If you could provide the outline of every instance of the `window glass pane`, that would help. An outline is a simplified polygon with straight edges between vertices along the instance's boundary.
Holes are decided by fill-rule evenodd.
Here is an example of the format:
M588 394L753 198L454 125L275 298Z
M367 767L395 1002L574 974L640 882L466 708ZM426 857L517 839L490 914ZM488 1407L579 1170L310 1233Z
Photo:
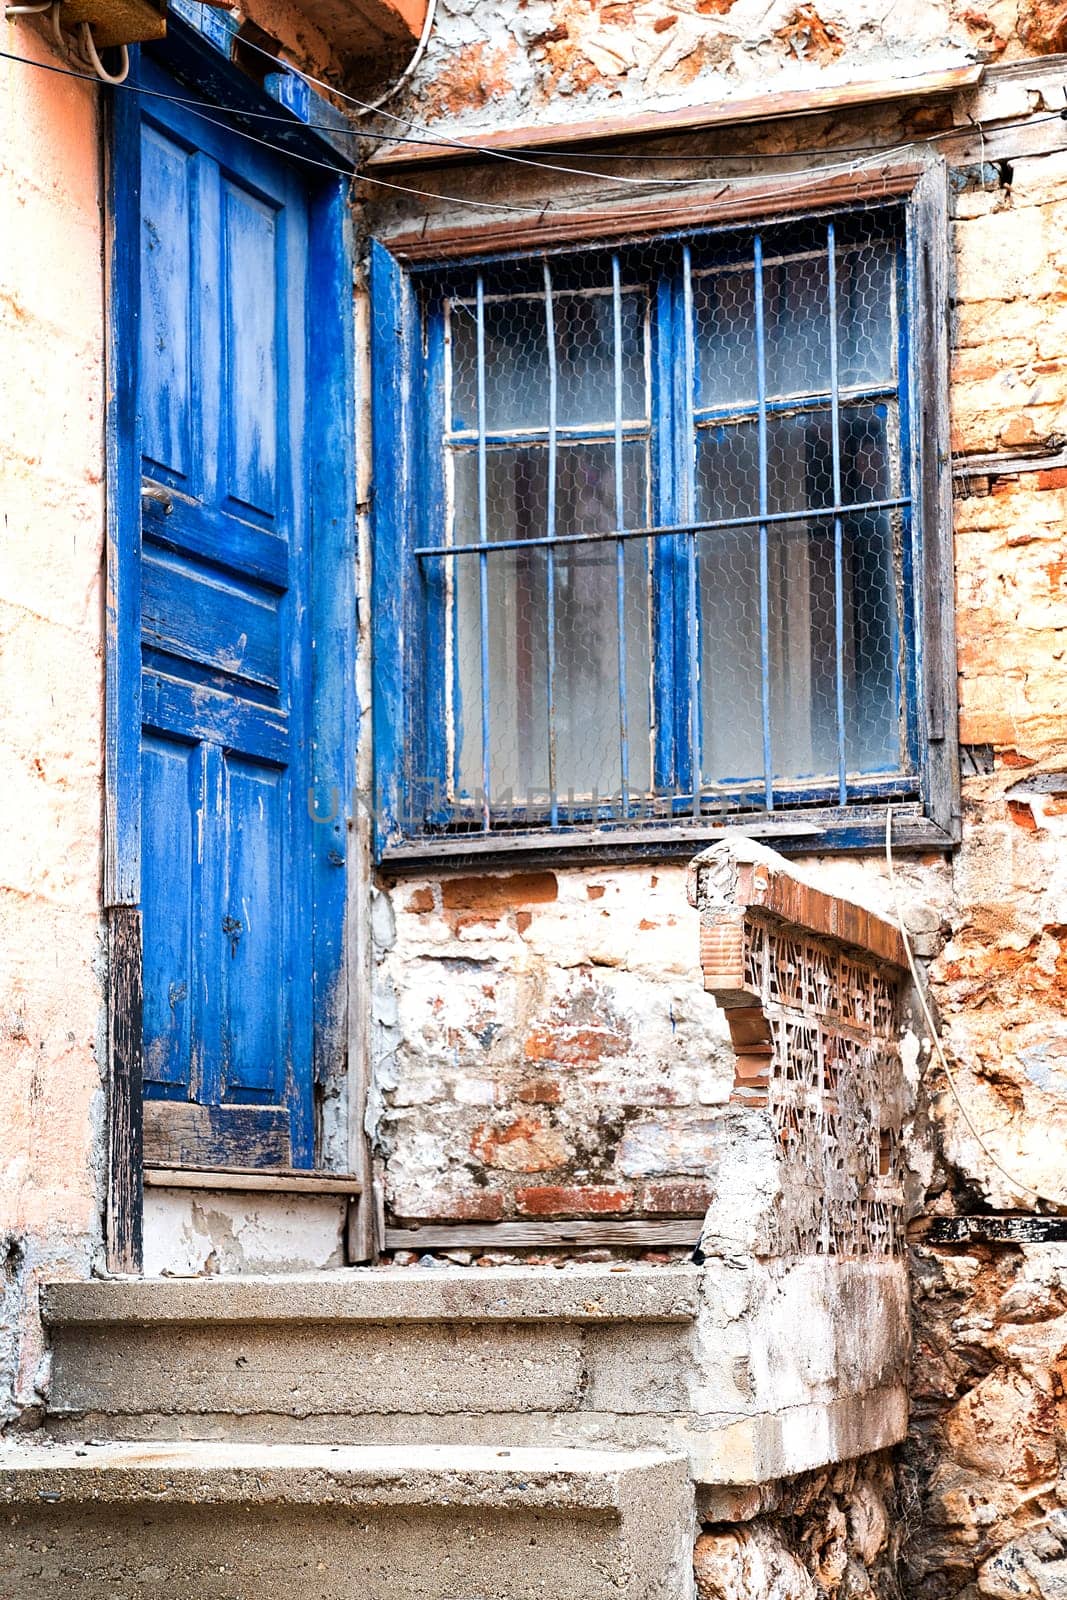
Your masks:
M757 374L753 266L749 264L693 275L694 339L698 386L697 407L719 408L755 405L757 396Z
M768 569L767 607L772 771L776 780L793 781L835 777L838 761L834 541L833 519L772 525L767 529ZM758 528L707 533L698 539L702 648L701 673L705 782L728 783L763 775ZM842 519L844 726L847 770L856 774L899 770L903 761L897 687L896 587L890 514L874 512Z
M503 299L487 297L484 305L486 424L488 431L547 429L549 422L549 371L545 301L541 295ZM615 413L615 338L613 297L610 291L593 293L556 292L553 297L557 372L557 423L562 427L593 425L612 427ZM477 330L475 302L469 300L451 301L452 430L460 431L477 429ZM630 290L621 294L622 374L622 412L624 420L637 421L647 417L646 346L647 294Z
M828 393L831 385L828 257L825 245L814 254L798 259L764 262L764 310L766 349L766 393L769 400L805 393Z
M772 514L833 507L832 412L829 408L767 417L767 513ZM748 421L702 428L698 431L696 479L698 521L754 515L759 513L759 459L757 423ZM872 405L840 408L842 504L889 498L897 492L890 484L889 407Z
M703 769L705 782L717 783L761 778L763 770L762 737L758 531L754 528L703 533L696 539L700 612Z
M768 252L764 268L765 383L768 402L800 394L828 394L831 386L828 253L821 228L816 248L798 258L777 260ZM694 274L693 293L697 389L695 403L698 408L754 408L758 397L754 266L747 264ZM892 240L878 240L859 248L837 249L838 379L840 388L891 386L896 380L896 251Z
M623 542L623 607L618 606L618 543L609 540L578 547L556 547L554 556L555 648L554 705L556 786L559 797L618 796L622 782L619 652L620 618L625 661L630 789L646 790L650 781L649 607L648 540ZM488 576L491 794L495 802L510 791L519 805L532 796L544 805L549 786L548 607L549 562L544 547L497 553L486 558ZM455 656L461 713L458 734L460 791L472 795L482 784L481 703L480 556L456 557ZM540 445L490 450L487 454L487 499L491 542L540 538L546 533L548 449ZM614 447L606 444L559 447L557 459L557 533L611 532L616 527ZM477 451L465 450L455 456L455 542L477 542ZM625 513L630 526L647 523L647 446L641 441L623 446Z
M879 240L860 249L839 251L837 258L838 279L839 381L840 387L878 387L892 385L896 377L896 249L891 240Z
M844 520L843 532L846 654L845 691L846 762L850 772L894 771L904 766L899 699L899 644L897 564L894 548L900 537L900 513L884 511L859 514Z

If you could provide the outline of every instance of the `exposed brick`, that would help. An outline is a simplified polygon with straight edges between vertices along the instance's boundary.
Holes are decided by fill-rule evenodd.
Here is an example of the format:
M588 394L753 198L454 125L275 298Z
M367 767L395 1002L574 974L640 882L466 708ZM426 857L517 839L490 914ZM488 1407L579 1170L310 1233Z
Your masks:
M1037 830L1038 824L1031 806L1023 801L1008 800L1007 805L1009 816L1014 823L1026 831L1033 832Z
M413 891L406 904L405 909L408 913L423 914L433 912L435 905L433 891L428 887L423 887Z
M714 1196L714 1187L711 1183L695 1181L672 1183L646 1183L641 1189L638 1204L639 1210L654 1215L703 1217Z
M524 1215L535 1217L575 1217L620 1214L630 1211L633 1205L633 1190L596 1187L537 1186L518 1190L515 1197L518 1208Z
M460 1193L443 1189L431 1191L415 1206L405 1202L402 1211L397 1210L395 1214L398 1221L475 1221L488 1222L501 1220L504 1212L504 1200L500 1192L487 1189Z
M617 1056L627 1051L630 1041L617 1032L607 1028L561 1026L557 1028L535 1029L528 1034L524 1042L524 1054L529 1061L551 1061L574 1066L596 1063L606 1056Z
M1059 490L1067 488L1067 467L1039 470L1036 475L1036 487L1040 490Z
M1053 54L1067 51L1067 8L1062 0L1027 0L1021 10L1018 26L1020 37L1029 51L1035 54Z
M530 1116L522 1116L501 1129L485 1123L476 1129L470 1143L471 1153L491 1167L514 1172L538 1172L563 1165L571 1153L570 1146L559 1131Z
M443 880L441 888L442 904L446 911L469 911L494 914L494 918L513 910L521 909L532 903L548 903L558 898L558 881L553 872L532 872L505 875L467 876Z
M560 1085L553 1080L539 1079L523 1084L516 1095L518 1101L525 1104L534 1104L555 1105L560 1103L561 1097Z

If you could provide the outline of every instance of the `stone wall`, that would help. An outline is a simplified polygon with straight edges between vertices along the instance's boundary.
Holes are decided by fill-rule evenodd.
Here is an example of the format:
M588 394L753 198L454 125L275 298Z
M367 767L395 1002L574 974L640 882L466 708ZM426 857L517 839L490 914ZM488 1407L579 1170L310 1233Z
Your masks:
M505 877L489 874L406 881L378 892L373 923L377 955L375 1092L370 1113L386 1172L387 1204L396 1217L467 1219L701 1215L709 1198L708 1134L731 1094L734 1064L721 1014L704 991L698 956L698 917L687 903L683 866L653 868L540 870Z
M782 1481L765 1489L698 1499L698 1516L702 1525L694 1553L698 1600L754 1600L754 1596L784 1600L858 1600L869 1595L877 1600L899 1600L898 1556L906 1520L902 1512L892 1459L883 1453L820 1472Z

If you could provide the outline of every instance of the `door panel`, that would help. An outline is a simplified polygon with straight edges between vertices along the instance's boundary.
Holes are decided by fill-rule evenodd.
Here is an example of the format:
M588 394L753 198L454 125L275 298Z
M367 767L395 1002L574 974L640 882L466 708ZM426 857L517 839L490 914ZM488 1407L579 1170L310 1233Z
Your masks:
M144 921L146 1158L200 1164L312 1164L311 843L306 801L312 733L309 541L304 390L309 205L299 177L286 162L176 106L147 99L141 117L141 279L140 404L142 451L142 890ZM147 67L147 87L177 88L159 72Z

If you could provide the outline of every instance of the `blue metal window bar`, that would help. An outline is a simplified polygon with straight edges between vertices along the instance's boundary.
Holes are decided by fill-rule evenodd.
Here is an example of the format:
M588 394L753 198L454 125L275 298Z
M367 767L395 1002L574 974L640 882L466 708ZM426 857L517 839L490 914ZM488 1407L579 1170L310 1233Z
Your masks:
M487 263L436 289L448 332L444 371L429 376L446 388L442 438L423 441L426 450L443 452L448 524L412 552L421 570L446 569L430 591L449 612L452 655L458 655L461 571L476 563L477 621L476 657L478 706L467 704L474 670L452 672L452 726L434 733L449 748L443 797L431 827L483 831L619 822L858 803L917 794L908 673L905 533L910 513L902 246L895 222L874 211L870 228L855 216L751 232L727 245L699 236L647 245L537 258L538 283L530 261ZM617 788L609 795L581 779L560 793L560 591L575 578L570 558L606 547L613 556L611 591L599 589L600 609L612 610ZM777 537L807 528L808 589L822 581L817 530L831 529L832 623L819 634L832 656L833 760L810 772L775 771L775 740L781 738L781 646L783 576L772 594L772 555ZM703 697L716 693L715 639L701 602L712 561L704 555L707 537L742 533L755 536L760 772L749 777L709 772ZM752 394L704 395L700 369L719 334L741 350L749 334L699 322L694 288L719 272L751 283ZM503 720L493 701L519 658L532 663L544 642L540 690L526 681L528 727L516 729L513 704L508 736L516 746L536 735L544 743L547 783L537 793L494 795ZM752 426L756 443L755 505L737 514L701 516L700 453L719 435L737 452ZM610 457L610 526L569 527L559 508L564 457ZM570 339L594 326L611 351L600 363L607 403L591 419L561 412L561 383L581 383ZM883 724L897 729L895 757L866 767L850 753L850 671L853 700L884 693ZM780 325L792 294L800 342L825 343L826 382L790 389L768 375L791 336ZM771 491L782 425L799 431L808 458L829 452L828 463L801 463L813 487L795 505L775 505ZM651 637L634 657L634 633L684 618L683 670L672 685L661 681ZM664 788L651 782L663 763L644 755L634 778L634 695L647 695L647 741L674 740L673 781ZM495 578L509 558L528 563L541 554L540 600L527 603L525 642L517 640L517 578ZM654 342L670 336L656 322L665 282L677 284L671 384L655 383ZM860 663L864 582L882 586L878 662ZM871 307L848 305L851 371L844 382L842 283L852 298L867 249L873 249ZM865 308L892 362L884 372L861 371ZM458 770L462 729L477 727L479 794ZM663 604L660 552L683 548L673 608ZM864 526L891 527L892 555L864 556ZM857 492L864 449L881 460L878 492ZM475 517L463 508L459 480L467 458L476 461ZM637 315L643 377L635 380L624 345ZM520 471L530 499L521 534L510 537ZM463 359L473 401L470 419L451 394ZM628 449L644 474L643 492L627 485ZM634 623L626 597L648 586L647 605ZM780 301L773 339L768 327L769 275ZM503 311L515 314L513 350L501 338ZM667 430L674 454L652 451L654 437ZM652 462L670 458L678 463L673 484ZM846 472L842 437L852 430L852 468ZM643 385L648 403L635 417L634 392ZM823 669L813 630L810 669ZM650 681L635 686L635 660ZM494 518L498 499L509 517Z

